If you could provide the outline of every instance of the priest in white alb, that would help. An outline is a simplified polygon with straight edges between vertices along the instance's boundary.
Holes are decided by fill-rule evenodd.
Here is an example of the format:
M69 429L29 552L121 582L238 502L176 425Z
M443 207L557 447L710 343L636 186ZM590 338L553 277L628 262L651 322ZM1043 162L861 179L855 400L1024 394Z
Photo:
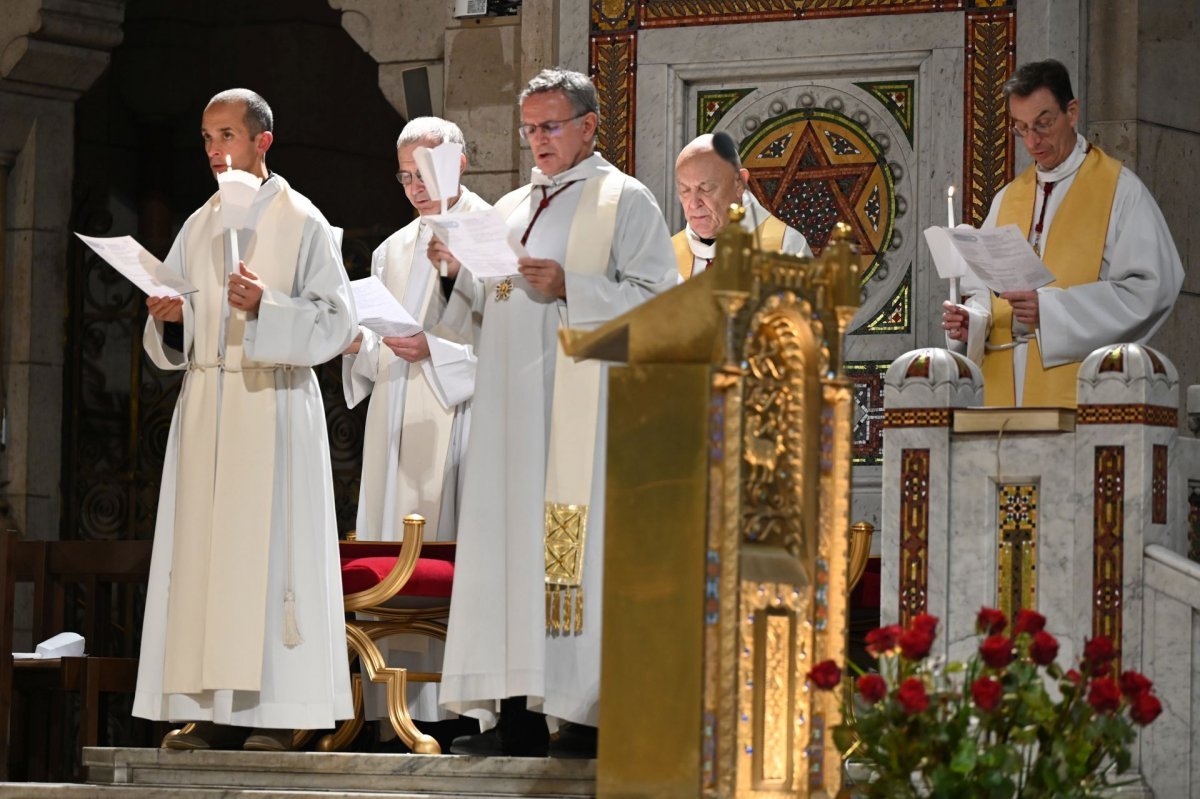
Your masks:
M271 109L259 95L241 88L216 94L204 111L201 131L210 169L217 176L231 166L263 180L239 229L225 229L219 192L187 219L164 263L199 289L181 299L149 298L144 347L158 368L186 371L170 429L162 479L133 713L147 719L199 723L188 734L173 733L164 744L172 749L244 748L264 750L290 749L293 729L328 728L353 715L344 623L331 472L322 395L312 367L338 356L354 337L357 319L333 230L313 204L265 166L265 156L273 141Z
M440 699L446 707L496 725L486 733L455 741L452 752L538 755L547 752L547 724L529 711L576 724L577 736L561 736L556 743L579 742L584 753L593 749L598 718L603 551L605 404L604 368L593 362L576 363L561 353L557 332L564 327L592 327L609 320L676 284L674 260L666 224L649 190L594 152L599 109L595 88L584 74L552 68L535 75L520 96L521 136L528 141L534 162L531 183L503 197L495 206L529 255L520 259L520 274L505 278L473 279L468 262L460 274L446 319L457 309L464 319L482 313L477 380L460 518L456 570ZM432 260L453 256L442 245L434 244Z
M680 282L701 273L710 266L715 255L717 233L727 223L730 206L739 203L746 211L740 225L755 235L756 244L760 249L810 257L812 253L803 234L768 212L748 189L749 172L742 164L734 141L726 132L702 134L684 147L677 158L675 169L676 190L687 225L672 238Z
M1079 110L1066 68L1055 59L1023 64L1004 86L1014 135L1021 139L1035 163L997 194L983 227L1017 224L1054 277L1053 283L1035 290L993 294L971 272L962 280L963 303L946 303L942 322L950 345L981 365L984 377L984 404L994 406L1047 406L1075 408L1078 363L1100 346L1125 342L1144 343L1158 330L1172 309L1182 285L1183 270L1175 244L1153 196L1135 174L1076 132Z
M441 201L433 198L413 156L417 147L434 148L444 143L466 146L462 132L456 124L435 117L419 117L406 124L397 141L398 179L418 217L385 240L373 253L371 272L426 330L410 337L384 337L363 327L343 358L343 384L347 405L353 407L370 396L364 435L363 465L357 513L357 539L363 541L399 541L403 536L403 518L416 512L426 518L426 540L450 541L455 538L461 484L459 476L469 428L469 401L474 389L476 359L471 345L437 335L436 331L457 276L458 262L448 263L445 277L426 255L434 229L422 218L440 213ZM442 642L422 636L396 636L386 642L389 664L427 673L441 671ZM408 706L413 719L432 722L447 718L437 705L437 683L409 683ZM464 186L447 201L449 214L485 210L491 206ZM382 685L366 684L368 718L386 718ZM456 166L461 171L468 165L464 154Z

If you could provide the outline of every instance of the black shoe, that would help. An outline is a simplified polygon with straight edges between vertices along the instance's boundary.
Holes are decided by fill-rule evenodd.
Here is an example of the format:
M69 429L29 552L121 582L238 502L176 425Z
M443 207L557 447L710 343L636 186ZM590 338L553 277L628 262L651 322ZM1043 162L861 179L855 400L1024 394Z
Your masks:
M560 727L556 736L549 742L548 753L550 757L558 758L596 759L597 751L597 728L585 725L573 723L564 723Z
M457 737L452 742L450 748L451 754L462 754L480 756L547 757L549 737L544 715L527 710L525 697L514 697L501 701L501 713L496 727L483 733Z
M210 721L196 722L192 730L186 734L179 730L169 734L162 743L162 748L180 751L237 749L241 749L250 731L246 728L215 724Z
M498 728L493 728L485 732L457 737L452 740L449 750L451 754L490 757L497 757L506 755Z

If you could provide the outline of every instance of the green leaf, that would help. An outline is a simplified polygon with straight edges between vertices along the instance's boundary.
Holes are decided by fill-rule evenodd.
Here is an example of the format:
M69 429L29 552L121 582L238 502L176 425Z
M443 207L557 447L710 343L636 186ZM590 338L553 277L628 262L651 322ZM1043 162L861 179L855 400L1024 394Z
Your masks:
M970 737L963 737L959 741L950 764L950 769L956 773L967 774L974 770L977 762L977 753L975 743Z

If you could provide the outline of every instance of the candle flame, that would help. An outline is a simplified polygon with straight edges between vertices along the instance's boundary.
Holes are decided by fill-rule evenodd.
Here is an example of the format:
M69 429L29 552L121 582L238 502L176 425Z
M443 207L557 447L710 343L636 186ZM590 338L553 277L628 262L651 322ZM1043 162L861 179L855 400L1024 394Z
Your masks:
M952 185L948 187L947 193L948 197L953 197L953 196L955 192L955 187Z
M231 157L228 153L225 158L225 162L228 169L232 169L232 161Z

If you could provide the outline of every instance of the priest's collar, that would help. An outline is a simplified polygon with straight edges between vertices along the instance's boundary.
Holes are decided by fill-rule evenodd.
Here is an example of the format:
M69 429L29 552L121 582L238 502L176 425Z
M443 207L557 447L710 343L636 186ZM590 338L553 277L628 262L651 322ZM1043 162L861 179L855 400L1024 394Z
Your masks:
M1083 135L1077 133L1076 146L1064 161L1052 169L1048 170L1037 168L1038 183L1058 182L1074 174L1081 166L1090 148L1090 144Z
M610 167L609 163L598 153L594 153L573 166L553 176L547 176L536 165L531 172L531 183L535 186L560 186L566 183L589 178L601 175L605 167Z
M761 205L750 191L746 189L741 198L741 205L745 208L746 212L740 224L745 230L753 232L769 215L765 208ZM715 239L703 239L691 228L690 223L685 227L687 240L691 250L695 256L702 258L713 258L715 254Z

